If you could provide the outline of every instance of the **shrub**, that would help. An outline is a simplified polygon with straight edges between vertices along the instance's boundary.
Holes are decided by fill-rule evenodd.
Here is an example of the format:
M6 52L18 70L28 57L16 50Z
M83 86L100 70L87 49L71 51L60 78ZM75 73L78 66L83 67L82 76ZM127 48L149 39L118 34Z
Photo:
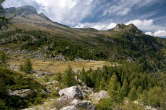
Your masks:
M131 101L132 99L132 101L137 99L137 95L135 87L133 87L130 91L128 96Z
M69 87L74 85L77 84L77 81L76 81L74 72L73 72L71 67L69 66L67 70L64 72L63 81L65 86Z
M110 101L110 97L109 99L104 99L99 102L96 106L97 110L114 110L112 108L113 104L111 100Z
M0 55L0 63L5 64L7 63L7 59L8 59L6 54L3 52L1 52Z
M144 91L142 96L141 97L141 101L145 103L143 104L150 105L155 107L159 107L163 108L161 107L166 106L165 102L166 96L166 94L164 90L160 87L156 87L152 88L150 90Z
M27 59L23 65L20 65L20 70L27 73L32 73L32 64L30 60L31 59Z
M19 110L20 108L24 108L29 106L30 105L34 104L38 104L43 100L41 99L45 98L46 94L42 94L41 91L41 90L45 90L44 86L43 86L36 81L32 78L30 78L27 76L23 76L22 74L15 72L9 70L4 68L0 68L0 110ZM8 94L8 90L12 90L12 91L16 90L20 90L22 89L32 89L30 90L34 91L32 95L23 98L15 96L9 96Z

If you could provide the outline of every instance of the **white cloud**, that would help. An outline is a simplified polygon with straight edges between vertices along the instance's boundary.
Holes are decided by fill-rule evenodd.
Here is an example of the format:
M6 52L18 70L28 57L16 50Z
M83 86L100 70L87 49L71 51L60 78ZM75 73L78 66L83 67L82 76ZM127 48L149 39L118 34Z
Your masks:
M154 36L154 33L150 32L145 32L146 35L149 35Z
M129 21L125 24L132 24L136 25L139 29L150 32L153 32L157 30L166 30L166 28L162 26L156 24L154 20L153 19L145 20L147 19L144 20L137 19Z
M157 26L154 26L154 20L150 19L151 20L142 20L137 19L129 21L125 24L129 25L127 24L133 24L137 26L139 28L143 30L152 30Z
M154 34L154 36L160 36L158 37L162 36L160 37L166 37L166 30L158 30L160 31L156 31Z
M166 37L166 30L159 30L153 33L154 32L146 32L145 34L154 36L161 37Z
M84 23L82 24L76 25L75 28L93 28L99 30L106 30L114 28L116 25L116 23Z
M113 5L108 7L108 9L104 11L103 16L111 14L113 15L122 16L127 15L132 9L138 7L136 8L140 8L146 5L150 5L152 3L157 2L157 0L143 0L145 1L139 0L118 0L118 3L117 0L112 0L117 3Z
M137 20L132 20L126 23L127 24L134 24L135 25L140 29L144 31L146 31L145 34L153 36L164 37L166 37L166 28L162 26L155 24L154 20L153 19L147 20L143 20L135 19Z

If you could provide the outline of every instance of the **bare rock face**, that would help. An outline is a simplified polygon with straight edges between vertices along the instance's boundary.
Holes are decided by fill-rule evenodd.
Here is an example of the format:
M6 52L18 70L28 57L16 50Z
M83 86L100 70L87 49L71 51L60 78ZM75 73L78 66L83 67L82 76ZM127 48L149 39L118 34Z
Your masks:
M33 91L30 89L22 89L20 90L14 90L16 91L9 90L8 93L9 96L16 96L24 98L33 94Z
M94 101L96 103L97 103L101 100L109 97L108 93L106 92L108 91L101 90L100 92L92 94L90 97L90 99Z
M69 99L82 99L83 98L83 94L81 90L78 86L71 86L73 87L66 88L59 91L59 95L62 97L65 97Z
M116 27L113 28L114 31L119 31L125 28L127 26L123 24L117 24Z

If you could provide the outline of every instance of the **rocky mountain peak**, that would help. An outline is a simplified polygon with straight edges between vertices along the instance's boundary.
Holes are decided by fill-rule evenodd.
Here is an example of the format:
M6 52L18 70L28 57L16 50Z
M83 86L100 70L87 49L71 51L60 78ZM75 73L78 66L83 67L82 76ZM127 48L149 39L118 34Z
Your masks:
M23 7L14 8L16 7L7 8L5 11L8 15L13 14L15 14L17 16L24 16L37 14L37 11L34 7L30 6L21 6Z
M142 33L142 31L137 28L134 24L124 25L126 24L117 24L116 27L115 27L111 30L116 31L123 31L121 30L134 33Z

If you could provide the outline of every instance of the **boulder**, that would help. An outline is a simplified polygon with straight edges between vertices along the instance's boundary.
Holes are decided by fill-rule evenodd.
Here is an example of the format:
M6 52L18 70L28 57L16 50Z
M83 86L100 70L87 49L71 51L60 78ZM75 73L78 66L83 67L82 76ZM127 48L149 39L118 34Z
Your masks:
M40 70L36 71L35 70L35 75L36 77L47 76L51 76L55 74L47 72Z
M76 99L74 99L71 103L72 106L73 104L76 108L86 110L95 110L96 108L94 104L93 104L89 101L87 101L83 100L83 101Z
M101 90L100 92L92 94L90 97L90 99L94 101L96 103L97 103L101 100L109 97L108 93L106 92L108 91Z
M73 105L71 106L67 106L60 109L61 110L80 110L78 109L74 106Z
M16 91L9 90L8 93L9 96L16 96L24 98L33 94L33 91L30 89L22 89L20 90L14 90Z
M62 54L58 54L60 55L55 56L55 60L60 61L66 61L64 56Z
M62 97L64 97L64 96L69 99L83 99L83 94L81 90L78 86L71 86L73 87L66 88L59 91L59 95Z
M46 85L53 85L58 83L58 81L54 80L53 81L47 82Z

